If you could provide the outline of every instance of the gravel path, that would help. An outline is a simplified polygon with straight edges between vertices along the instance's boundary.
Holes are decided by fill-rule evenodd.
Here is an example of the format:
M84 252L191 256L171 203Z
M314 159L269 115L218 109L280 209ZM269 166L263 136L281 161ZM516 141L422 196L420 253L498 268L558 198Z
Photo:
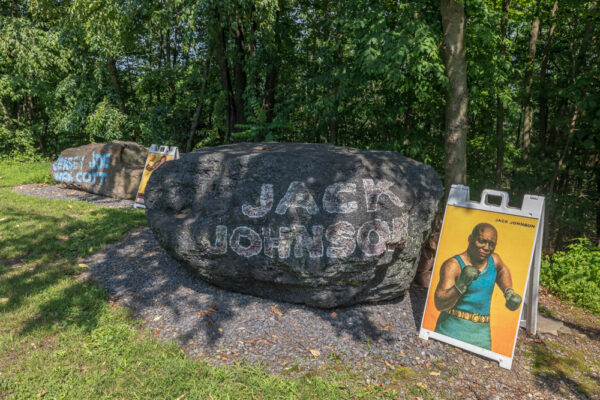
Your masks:
M125 200L107 197L102 196L82 191L64 188L58 185L38 184L30 184L13 187L13 191L19 193L31 196L52 200L82 201L94 203L101 206L116 208L132 208L134 202L131 200Z
M441 344L433 341L425 342L417 338L426 292L421 290L410 291L403 298L388 302L327 310L269 300L219 289L199 279L166 254L154 239L148 228L130 234L124 241L108 247L83 261L90 266L87 276L106 288L116 302L129 306L159 338L174 339L183 347L187 354L218 362L230 363L244 359L250 362L262 361L273 372L318 368L324 363L342 359L358 369L364 366L375 367L373 372L385 370L386 365L403 365L418 369L427 362L446 357L447 352Z

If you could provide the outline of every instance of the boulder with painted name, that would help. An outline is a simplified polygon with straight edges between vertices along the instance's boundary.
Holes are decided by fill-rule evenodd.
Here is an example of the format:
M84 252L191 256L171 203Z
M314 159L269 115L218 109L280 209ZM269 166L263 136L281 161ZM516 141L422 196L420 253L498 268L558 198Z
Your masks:
M390 299L402 295L414 277L422 242L428 235L442 190L440 179L433 168L393 152L365 151L322 144L304 144L278 143L256 144L242 143L198 150L166 164L151 176L146 191L146 216L157 240L172 256L207 281L224 288L263 297L326 308Z
M123 199L134 199L138 189L148 152L147 148L134 142L113 141L108 143L94 143L64 150L50 168L50 172L57 183L62 183L67 187L105 196Z

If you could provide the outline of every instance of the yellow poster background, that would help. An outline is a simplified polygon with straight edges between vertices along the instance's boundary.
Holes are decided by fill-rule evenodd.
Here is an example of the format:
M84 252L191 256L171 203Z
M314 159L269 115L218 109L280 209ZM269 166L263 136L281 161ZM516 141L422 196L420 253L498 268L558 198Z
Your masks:
M150 176L155 168L159 168L157 166L160 162L162 157L166 157L166 161L172 161L174 156L172 154L168 154L152 153L151 151L148 155L145 165L139 188L138 194L145 194L145 188ZM148 167L151 167L150 171Z
M495 251L501 258L510 271L515 292L523 298L538 223L537 219L510 215L488 211L478 210L455 206L447 206L443 227L440 238L422 326L426 330L434 331L439 313L434 304L434 293L440 278L440 267L448 259L466 250L468 246L468 238L476 224L484 222L493 225L498 233L498 239ZM490 311L491 351L508 357L512 357L522 303L519 309L512 311L506 309L504 295L496 284L491 301Z

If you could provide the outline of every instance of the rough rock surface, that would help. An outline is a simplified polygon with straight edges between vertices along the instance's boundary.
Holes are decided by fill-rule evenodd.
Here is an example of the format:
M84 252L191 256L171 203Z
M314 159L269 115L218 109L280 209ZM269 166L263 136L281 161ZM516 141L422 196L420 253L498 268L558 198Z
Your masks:
M64 150L50 168L50 172L56 182L61 183L70 188L110 197L122 199L134 199L138 189L148 151L148 149L134 142L113 141L106 144L100 143L94 143Z
M442 189L439 177L431 167L392 152L359 150L318 144L253 144L244 143L198 150L166 164L151 176L146 191L147 218L157 240L173 257L197 273L207 281L227 289L269 298L327 308L395 298L404 293L413 279L422 242L427 237Z

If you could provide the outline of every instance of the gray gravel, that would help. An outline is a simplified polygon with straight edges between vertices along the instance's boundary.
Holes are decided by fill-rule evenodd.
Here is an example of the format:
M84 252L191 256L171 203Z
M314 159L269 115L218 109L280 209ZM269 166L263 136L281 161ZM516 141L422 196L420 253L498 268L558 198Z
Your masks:
M219 289L199 279L168 255L154 239L148 228L132 233L122 242L110 246L82 261L91 267L84 278L90 278L106 288L116 302L130 307L136 316L162 340L175 340L189 355L220 363L231 363L238 361L261 362L274 372L297 371L320 367L323 363L342 360L356 369L367 367L375 374L391 364L409 366L415 369L441 357L445 359L447 352L438 342L420 340L417 335L427 291L411 290L403 298L388 302L325 310L260 298Z
M35 184L28 184L14 187L12 191L31 196L52 200L81 201L90 202L100 206L116 208L129 208L133 207L133 201L106 197L78 190L68 189L59 185Z

